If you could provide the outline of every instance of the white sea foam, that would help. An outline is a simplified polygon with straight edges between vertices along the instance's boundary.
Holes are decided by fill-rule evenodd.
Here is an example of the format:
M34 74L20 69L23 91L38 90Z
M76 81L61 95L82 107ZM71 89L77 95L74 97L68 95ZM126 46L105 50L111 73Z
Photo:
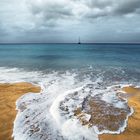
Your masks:
M30 82L35 82L33 83L37 82L42 81L41 79L43 78L43 74L41 72L35 71L28 71L28 72L23 70L23 69L14 68L10 68L0 67L0 83L4 83L15 82L25 82L23 81Z
M122 102L122 101L118 99L120 98L116 96L116 92L114 91L107 90L106 93L105 92L102 96L102 100L103 100L108 103L112 103L115 107L120 108L125 108L125 103L127 102Z
M63 136L64 136L70 140L79 140L83 139L92 140L98 140L98 135L94 132L95 131L89 128L84 126L85 127L81 126L81 125L78 121L77 119L68 119L62 126L62 132Z
M59 109L60 105L60 102L64 100L66 96L74 92L76 92L82 89L84 87L80 87L73 90L70 90L65 93L58 96L52 104L50 108L50 112L52 116L54 119L54 120L60 128L59 128L61 131L63 136L70 140L80 140L84 138L90 140L98 140L98 135L93 131L89 131L91 130L87 128L83 126L82 126L76 118L66 119L64 119L61 115L61 113ZM72 100L68 103L73 104L75 103L73 102L72 101ZM90 116L86 116L87 118Z
M72 72L67 71L65 72L53 72L45 74L41 72L35 71L33 72L15 68L11 69L7 68L0 68L0 82L2 83L9 82L7 83L16 82L20 82L24 81L33 83L41 86L41 90L40 94L36 94L30 93L26 94L18 99L16 103L18 113L14 122L13 136L15 140L47 140L51 140L55 139L62 140L79 140L83 139L88 140L98 140L98 134L103 133L117 133L123 132L127 124L127 119L130 114L128 114L127 118L122 126L119 131L113 132L106 130L99 132L97 127L89 128L85 126L82 126L78 120L73 114L74 109L81 107L83 100L88 96L94 96L102 93L102 98L105 102L112 103L115 107L120 108L124 108L124 102L117 102L117 98L115 92L111 91L111 87L106 89L101 87L103 86L98 83L102 83L102 77L97 77L91 81L89 77L85 78L81 80L77 78L79 74ZM65 113L59 107L64 100L64 106L67 106L69 109L69 115L62 114ZM77 96L72 94L79 92ZM65 103L65 98L67 100ZM86 114L88 119L88 114Z

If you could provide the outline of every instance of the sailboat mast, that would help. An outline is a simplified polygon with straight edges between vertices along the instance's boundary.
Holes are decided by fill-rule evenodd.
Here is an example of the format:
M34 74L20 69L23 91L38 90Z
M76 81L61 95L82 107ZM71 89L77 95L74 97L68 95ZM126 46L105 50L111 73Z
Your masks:
M81 44L80 38L79 36L79 40L78 44Z

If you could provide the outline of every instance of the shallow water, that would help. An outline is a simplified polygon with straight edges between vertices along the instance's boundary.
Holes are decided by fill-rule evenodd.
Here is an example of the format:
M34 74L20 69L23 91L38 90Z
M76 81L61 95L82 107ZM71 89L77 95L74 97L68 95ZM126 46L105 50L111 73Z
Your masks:
M13 137L17 140L26 140L24 139L33 140L57 139L60 140L75 140L88 139L97 140L100 133L115 133L117 134L123 131L127 125L128 116L131 115L132 111L128 106L126 102L119 99L116 93L120 90L123 85L128 85L132 84L136 86L140 86L140 45L117 44L119 45L105 44L96 45L94 44L84 44L80 45L74 44L36 44L38 45L30 44L18 44L16 45L0 45L0 82L12 82L27 81L41 86L42 90L40 94L33 94L31 93L21 97L17 102L17 109L19 110L14 125ZM117 127L114 130L102 121L103 122L97 124L95 119L92 122L92 127L82 126L78 118L74 114L74 110L80 107L84 107L81 109L90 117L96 112L96 117L105 117L108 109L112 109L112 118L113 116L113 109L115 116L121 110L123 115L122 120L115 121ZM102 110L98 110L94 107L92 114L89 110L89 104L86 102L93 98L92 104L98 104L98 108L102 106ZM103 108L103 103L107 107Z

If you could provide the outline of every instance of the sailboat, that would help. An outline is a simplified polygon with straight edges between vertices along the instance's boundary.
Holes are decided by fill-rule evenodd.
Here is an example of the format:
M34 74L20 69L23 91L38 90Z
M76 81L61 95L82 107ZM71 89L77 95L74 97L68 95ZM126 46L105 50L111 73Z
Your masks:
M78 44L81 44L80 38L79 36L79 40Z

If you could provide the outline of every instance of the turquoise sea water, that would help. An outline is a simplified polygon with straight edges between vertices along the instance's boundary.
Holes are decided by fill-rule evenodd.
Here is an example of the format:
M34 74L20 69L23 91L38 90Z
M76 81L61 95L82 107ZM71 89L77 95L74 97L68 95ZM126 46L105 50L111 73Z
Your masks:
M81 71L85 73L89 73L96 74L102 73L106 79L110 78L110 80L114 79L119 80L125 79L126 80L130 79L134 79L134 81L140 81L140 44L80 44L82 45L74 44L8 44L6 45L0 45L0 67L17 68L23 68L24 70L49 72L50 71L65 71L70 70L68 71L76 70L79 72Z
M36 69L40 70L53 69L57 70L58 69L68 69L79 68L89 66L111 66L115 67L134 68L140 68L140 45L128 44L80 44L82 45L74 44L15 44L11 45L0 45L0 66L16 67L28 69Z

